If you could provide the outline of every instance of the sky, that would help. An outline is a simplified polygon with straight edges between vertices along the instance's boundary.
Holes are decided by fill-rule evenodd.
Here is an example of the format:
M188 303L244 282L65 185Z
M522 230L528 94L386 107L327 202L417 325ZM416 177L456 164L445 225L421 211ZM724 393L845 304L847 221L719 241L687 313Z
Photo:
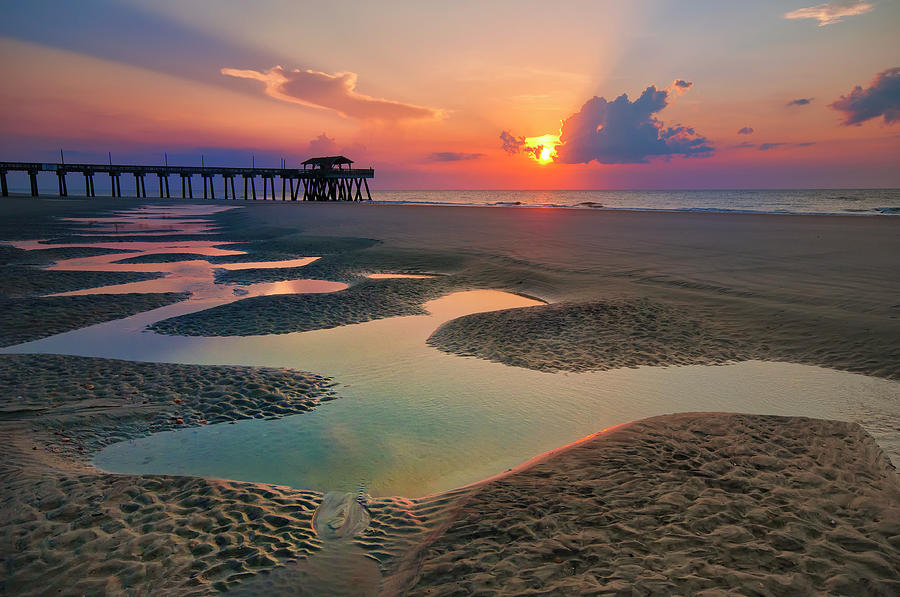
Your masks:
M67 162L100 162L135 163L205 164L227 166L296 164L310 156L345 154L362 167L375 166L378 189L655 189L900 187L900 1L735 0L425 1L329 2L203 0L0 0L0 161L56 161L62 148Z

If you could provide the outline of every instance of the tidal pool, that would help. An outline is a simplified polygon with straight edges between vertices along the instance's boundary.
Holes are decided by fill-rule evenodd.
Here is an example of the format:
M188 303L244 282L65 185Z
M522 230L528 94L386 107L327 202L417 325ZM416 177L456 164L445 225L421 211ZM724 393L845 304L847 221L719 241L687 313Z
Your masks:
M373 496L400 495L416 497L457 487L506 470L536 455L612 425L659 414L689 411L728 411L814 417L861 421L895 459L900 455L900 383L811 366L754 361L725 366L649 367L586 373L544 373L440 352L424 343L429 334L444 321L473 312L534 305L537 301L497 291L473 291L453 294L426 304L429 315L398 317L325 330L280 335L212 338L165 336L142 330L145 326L178 310L178 305L8 348L5 352L47 352L145 361L290 367L336 377L340 398L305 414L273 421L253 420L166 432L109 446L96 455L95 465L109 472L182 474L273 483L323 491L356 491L363 488Z
M295 280L238 287L213 284L213 265L203 261L156 264L112 264L128 254L61 261L54 268L168 272L166 278L75 292L79 294L138 291L191 290L192 300L0 350L7 353L52 353L158 362L286 367L335 377L340 398L317 407L313 412L272 421L254 420L170 431L108 446L94 457L95 466L111 472L142 474L179 474L273 483L323 491L365 491L374 496L401 495L415 497L455 488L506 470L534 456L613 425L650 416L684 411L725 411L827 418L860 422L896 462L900 462L900 389L898 382L804 365L753 361L723 366L651 367L584 373L544 373L441 352L425 344L428 337L441 323L471 313L540 304L532 299L503 292L482 290L455 293L425 304L428 315L390 318L331 329L279 335L205 338L158 335L145 328L156 321L229 302L248 295L339 290L346 285L318 280ZM215 246L224 242L102 243L91 245L138 249L144 253L187 252L215 255L241 253ZM47 248L37 242L15 243L24 248ZM135 212L159 217L168 211ZM258 267L263 264L236 264L231 267ZM315 258L291 261L294 267ZM274 268L288 262L267 262Z

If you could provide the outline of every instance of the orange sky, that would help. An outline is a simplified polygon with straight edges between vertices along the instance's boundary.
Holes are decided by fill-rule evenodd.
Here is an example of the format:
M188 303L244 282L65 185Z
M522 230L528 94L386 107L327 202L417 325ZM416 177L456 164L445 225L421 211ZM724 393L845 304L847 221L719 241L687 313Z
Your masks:
M10 17L0 27L3 91L0 97L1 159L51 159L63 147L75 162L104 159L108 150L123 161L156 161L166 151L177 159L236 165L256 154L258 163L297 162L316 152L342 152L366 166L377 167L380 188L684 188L900 186L900 130L891 115L900 114L891 70L898 66L900 10L897 3L833 2L678 3L664 2L460 2L438 8L430 3L401 2L369 3L337 2L305 7L292 2L85 2L37 2L6 10ZM553 161L535 161L529 152L505 153L499 136L506 130L515 138L560 135L561 123L588 106L594 111L569 129L572 136ZM635 100L652 84L660 91L683 79L683 94L668 93L661 109L642 109ZM851 103L853 112L831 106L859 85L866 95ZM665 138L664 131L678 125L692 129L674 140ZM841 124L853 116L868 115L874 104L876 115L851 126ZM629 103L605 106L627 92Z

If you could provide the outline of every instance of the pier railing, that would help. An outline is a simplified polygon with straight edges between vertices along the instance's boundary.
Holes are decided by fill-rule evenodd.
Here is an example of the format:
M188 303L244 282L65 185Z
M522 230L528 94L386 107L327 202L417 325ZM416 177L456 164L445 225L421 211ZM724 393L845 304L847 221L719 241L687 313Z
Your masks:
M95 197L94 176L100 174L109 176L111 185L111 197L121 197L121 175L134 175L137 197L148 197L145 177L155 175L158 179L158 193L160 198L171 198L169 176L181 176L181 197L193 198L192 176L200 176L203 181L203 198L215 198L215 177L221 177L224 199L236 199L234 177L242 177L244 199L257 199L256 178L263 179L262 200L276 199L276 179L281 179L281 199L312 201L353 201L372 200L367 180L374 177L374 169L344 168L269 168L211 167L95 164L44 163L38 162L0 162L0 190L3 196L8 196L7 172L26 172L29 177L32 196L40 196L36 176L41 172L52 172L57 176L59 196L68 196L66 175L81 174L84 178L84 196Z

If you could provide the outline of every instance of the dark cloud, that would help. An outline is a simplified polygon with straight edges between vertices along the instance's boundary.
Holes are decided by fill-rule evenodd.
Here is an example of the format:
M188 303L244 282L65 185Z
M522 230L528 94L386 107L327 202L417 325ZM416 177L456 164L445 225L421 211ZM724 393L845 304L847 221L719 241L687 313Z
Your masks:
M445 162L465 161L478 159L486 155L482 153L443 152L436 152L431 154L428 158L430 161Z
M737 131L738 136L739 135L747 135L751 134L755 131L752 127L746 126Z
M790 101L785 105L790 106L803 106L808 105L812 102L814 98L799 98Z
M338 155L339 153L337 144L334 138L330 138L323 132L322 134L309 142L306 151L307 155L320 157L325 156Z
M593 161L606 164L633 163L646 163L651 157L680 155L699 157L711 154L713 149L705 137L699 136L692 128L678 125L666 128L664 124L654 116L668 105L670 95L669 91L650 86L632 103L625 93L612 101L596 96L585 103L581 110L563 121L560 136L560 144L556 146L559 161L567 163L587 163ZM675 82L673 86L683 89L691 85L686 82Z
M769 142L765 143L762 143L757 146L760 151L766 151L777 148L782 147L807 147L817 144L814 142L801 142L797 143L781 142Z
M509 154L515 154L521 151L525 145L525 136L517 137L508 131L505 130L500 133L500 138L502 142L502 149Z
M260 81L264 84L264 92L269 96L280 100L323 109L332 110L343 116L368 120L392 121L411 119L437 119L443 114L440 110L364 95L356 91L357 74L350 72L332 74L311 70L287 69L278 65L264 72L227 68L220 69L223 75Z
M310 141L304 150L303 159L310 157L318 157L338 155L343 155L358 161L369 157L365 146L358 143L354 143L350 145L338 144L335 139L328 136L324 132Z
M868 120L883 117L885 124L891 124L900 121L900 67L895 67L883 71L877 75L868 88L864 89L860 86L856 86L848 95L842 96L837 100L828 106L845 114L843 125L859 125Z
M688 92L692 87L694 83L681 79L677 79L663 91L667 92L670 99L676 98Z

